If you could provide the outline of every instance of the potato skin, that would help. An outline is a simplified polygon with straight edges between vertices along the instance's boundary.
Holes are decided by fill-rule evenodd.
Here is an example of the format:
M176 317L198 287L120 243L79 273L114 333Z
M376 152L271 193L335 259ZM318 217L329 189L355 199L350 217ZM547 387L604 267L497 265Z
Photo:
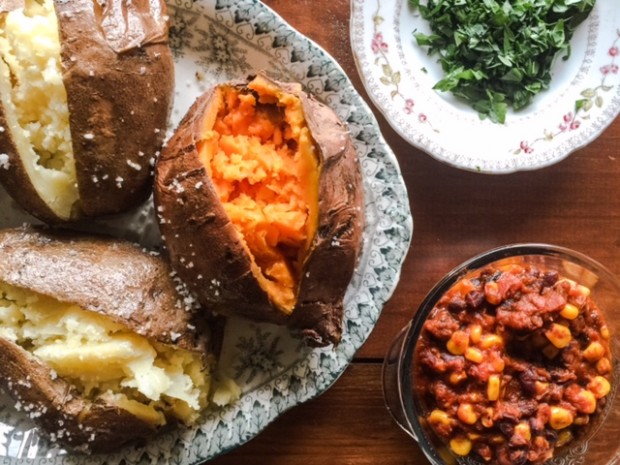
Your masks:
M363 192L359 162L351 139L345 126L331 109L303 91L299 84L278 82L260 76L301 99L306 121L316 144L320 170L319 191L319 224L309 252L303 264L296 305L290 317L275 307L252 273L250 266L251 261L247 247L227 216L197 151L197 145L205 128L205 119L213 118L214 91L207 92L195 102L164 149L156 165L154 197L159 216L159 223L173 266L182 278L197 294L203 305L219 313L239 315L255 320L287 325L301 331L308 344L315 347L336 344L342 339L343 298L354 271L361 244L363 225ZM230 83L231 86L245 87L247 83Z
M70 129L76 166L78 189L80 198L72 219L101 216L126 211L142 202L150 195L152 186L152 165L162 146L172 106L174 90L174 65L167 39L166 6L164 0L152 0L148 2L113 0L102 6L92 0L54 1L59 27L63 80L67 94L70 117ZM0 171L0 180L8 192L29 212L50 224L61 221L38 195L21 164L16 148L9 137L0 137L0 153L8 153L10 160L9 169ZM7 127L3 111L0 105L0 125ZM15 8L18 2L12 0L5 8Z
M204 343L197 338L196 333L191 327L193 315L184 299L193 299L189 294L183 295L176 290L183 284L174 282L170 277L172 271L163 258L151 255L134 244L110 238L76 235L70 232L46 230L32 226L13 229L0 230L0 281L54 298L59 301L76 304L84 309L104 315L148 339L190 350L204 351ZM171 333L179 337L173 339Z
M149 254L133 244L108 238L88 236L75 236L68 232L53 232L32 227L0 230L0 281L55 298L60 301L76 304L87 310L102 314L151 340L199 353L207 363L207 354L211 348L205 326L197 331L195 313L188 308L189 295L176 292L181 285L170 278L172 271L164 259ZM155 433L153 426L136 417L127 411L98 400L92 401L82 398L69 383L52 375L50 369L16 344L0 338L0 384L25 407L35 413L30 416L62 445L90 452L104 452L117 449L126 443L144 440ZM59 420L63 420L65 433L58 436Z
M54 1L59 21L63 75L69 105L71 133L76 161L81 211L84 216L96 216L124 211L144 200L151 193L151 165L164 140L174 92L174 66L171 52L167 43L166 7L164 1L134 2L121 6L119 0L108 1L106 8L111 11L100 11L101 18L96 17L92 0ZM144 23L134 43L122 39L135 34L132 30L124 30L122 13L147 18L157 13L161 31L157 31L151 23ZM85 134L93 134L93 139L86 138ZM105 34L97 33L103 26ZM130 163L141 168L136 170ZM150 5L157 4L157 10Z
M0 384L19 403L21 410L26 412L56 441L64 446L88 453L102 453L111 452L129 443L144 441L155 434L153 426L123 409L100 402L91 402L82 398L69 383L53 375L51 370L19 346L7 340L0 338L0 365L2 369Z

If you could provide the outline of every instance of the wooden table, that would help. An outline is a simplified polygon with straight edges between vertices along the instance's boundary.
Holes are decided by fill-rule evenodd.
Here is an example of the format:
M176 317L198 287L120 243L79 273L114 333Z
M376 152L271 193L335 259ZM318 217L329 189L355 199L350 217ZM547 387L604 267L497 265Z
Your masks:
M403 267L401 280L393 297L384 308L376 328L339 381L324 395L284 414L253 440L231 452L210 462L214 465L297 465L381 465L428 464L419 448L392 420L384 406L380 378L382 361L391 341L411 317L424 295L443 274L473 255L499 245L526 241L554 243L581 251L603 263L615 273L620 274L620 117L596 141L558 164L538 171L496 176L465 172L445 165L409 145L394 132L371 103L386 139L397 156L408 191L414 218L414 232L411 248ZM357 90L370 102L356 70L349 41L350 0L264 0L266 4L275 10L293 26L331 53L348 74Z

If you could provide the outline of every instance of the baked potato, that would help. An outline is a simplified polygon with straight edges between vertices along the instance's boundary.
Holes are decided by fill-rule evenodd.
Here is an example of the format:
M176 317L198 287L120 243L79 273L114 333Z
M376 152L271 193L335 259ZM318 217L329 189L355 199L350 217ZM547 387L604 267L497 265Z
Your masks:
M57 223L126 211L144 200L152 191L152 166L164 140L173 98L174 82L173 60L167 41L167 24L166 7L163 0L109 0L104 2L93 0L0 0L0 181L12 197L29 213L49 223Z
M175 423L195 424L214 391L211 381L214 362L212 339L202 317L199 327L195 320L195 300L179 281L172 278L170 266L163 260L130 243L99 237L77 236L25 227L0 231L0 385L15 398L17 408L27 412L50 438L65 447L87 452L109 452L131 442L141 442L151 437L159 430Z
M331 109L303 91L300 84L277 82L260 73L246 82L221 84L199 97L171 137L156 164L154 196L160 227L173 267L196 294L204 306L217 313L239 315L260 321L284 324L301 331L310 346L338 344L342 334L343 298L355 268L363 231L363 192L359 162L347 128Z

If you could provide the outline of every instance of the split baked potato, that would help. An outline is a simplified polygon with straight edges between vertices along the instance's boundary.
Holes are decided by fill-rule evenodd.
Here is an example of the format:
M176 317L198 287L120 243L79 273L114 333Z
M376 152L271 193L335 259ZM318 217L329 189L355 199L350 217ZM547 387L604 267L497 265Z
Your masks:
M191 108L167 143L156 165L154 195L161 230L173 266L205 306L218 313L238 315L256 320L286 325L301 330L309 345L320 346L339 343L342 334L343 298L353 274L361 244L363 224L363 191L358 158L346 127L332 110L303 91L299 84L278 82L260 74L246 82L221 84L201 96Z
M25 227L0 231L0 385L15 398L17 408L28 413L53 440L66 447L87 452L109 452L131 442L142 442L164 427L177 423L191 425L197 421L214 391L212 380L214 360L212 338L201 316L202 327L195 322L195 301L173 274L167 262L132 244L99 237L77 236Z
M150 195L152 186L152 166L164 139L172 104L174 85L173 59L168 44L166 6L163 0L138 1L110 0L0 0L0 181L9 193L26 211L47 222L56 223L121 212L137 205Z

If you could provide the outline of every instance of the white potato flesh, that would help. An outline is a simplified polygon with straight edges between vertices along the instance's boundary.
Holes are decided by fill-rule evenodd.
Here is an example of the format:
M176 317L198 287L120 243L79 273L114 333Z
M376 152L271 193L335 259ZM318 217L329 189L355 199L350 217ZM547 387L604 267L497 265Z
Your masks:
M9 128L2 135L12 137L21 157L23 165L32 184L39 195L56 215L65 220L70 218L72 209L79 197L69 123L69 112L61 68L61 49L57 21L52 0L45 0L40 3L34 0L26 0L24 9L18 9L5 14L0 29L0 97Z
M164 412L175 416L186 424L192 424L206 405L210 386L210 376L199 355L180 349L154 343L99 314L84 310L75 305L60 302L54 299L0 282L0 337L10 340L28 350L62 377L78 387L87 398L94 398L100 395L137 414L141 417L161 420Z

